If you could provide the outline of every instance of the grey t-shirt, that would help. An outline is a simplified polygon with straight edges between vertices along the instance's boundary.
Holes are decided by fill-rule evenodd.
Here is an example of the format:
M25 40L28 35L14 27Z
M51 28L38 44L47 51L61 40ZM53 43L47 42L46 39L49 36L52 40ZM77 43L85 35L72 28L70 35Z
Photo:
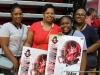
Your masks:
M8 47L11 51L14 56L16 56L18 49L19 44L22 34L22 28L20 29L19 27L18 29L13 25L9 22L4 24L3 25L0 30L0 37L9 37L9 43ZM23 36L19 50L18 55L19 56L20 56L22 51L23 45L27 37L27 33L28 29L26 25L22 24L22 27L24 27L24 32Z
M76 30L75 31L73 35L74 36L81 37L85 38L85 37L80 31ZM84 41L83 50L87 50L86 41L85 39ZM73 31L71 34L72 36Z

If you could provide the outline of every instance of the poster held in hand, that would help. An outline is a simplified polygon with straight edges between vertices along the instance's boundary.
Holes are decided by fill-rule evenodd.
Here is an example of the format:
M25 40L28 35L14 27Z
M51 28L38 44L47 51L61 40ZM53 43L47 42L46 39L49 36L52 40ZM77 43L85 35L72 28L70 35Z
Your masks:
M18 75L38 75L46 73L45 72L46 60L47 56L47 52L48 51L44 50L33 48L23 46L23 50L22 54L20 67L19 70Z
M80 68L82 55L83 50L84 38L82 37L68 36L64 36L50 35L49 41L48 52L46 67L45 75L79 75ZM75 68L76 67L78 68Z

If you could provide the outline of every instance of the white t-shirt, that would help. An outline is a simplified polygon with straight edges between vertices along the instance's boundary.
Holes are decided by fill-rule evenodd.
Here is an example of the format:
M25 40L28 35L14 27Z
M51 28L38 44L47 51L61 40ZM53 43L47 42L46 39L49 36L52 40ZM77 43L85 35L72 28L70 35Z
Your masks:
M9 22L8 22L4 24L3 24L2 28L0 30L0 37L9 37L9 43L8 47L11 51L14 56L16 56L18 50L19 43L22 36L22 28L20 29L19 27L18 29L13 25ZM26 25L22 24L22 27L24 27L24 32L21 44L19 50L17 57L18 56L20 56L22 52L23 45L25 42L27 37L27 33L28 29ZM1 41L1 43L2 43L2 42Z

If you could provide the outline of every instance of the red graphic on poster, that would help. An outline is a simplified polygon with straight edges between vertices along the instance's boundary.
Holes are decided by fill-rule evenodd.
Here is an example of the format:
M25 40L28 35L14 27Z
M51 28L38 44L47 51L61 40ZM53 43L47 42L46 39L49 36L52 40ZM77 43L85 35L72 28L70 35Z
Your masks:
M30 50L27 50L25 54L26 57L28 57L32 54L30 54Z
M45 54L41 54L41 56L40 54L32 65L34 65L33 69L30 70L30 74L32 75L32 71L35 71L35 74L33 75L44 75L45 73L46 61L47 55Z
M58 41L56 36L55 35L52 41L55 45Z
M59 64L60 63L66 63L66 66L76 64L79 60L79 58L76 58L80 56L81 51L81 47L78 42L71 40L69 41L67 41L64 45L62 49L60 50L61 54L62 55L58 57ZM63 61L60 61L61 58Z

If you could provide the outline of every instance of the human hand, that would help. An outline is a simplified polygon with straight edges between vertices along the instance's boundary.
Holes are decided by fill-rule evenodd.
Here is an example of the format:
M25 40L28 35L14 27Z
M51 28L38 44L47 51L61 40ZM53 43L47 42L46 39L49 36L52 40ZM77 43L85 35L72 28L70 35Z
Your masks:
M16 72L17 73L19 68L19 64L17 60L14 62L14 72Z
M57 33L58 36L62 36L63 34L63 36L65 35L61 32Z

